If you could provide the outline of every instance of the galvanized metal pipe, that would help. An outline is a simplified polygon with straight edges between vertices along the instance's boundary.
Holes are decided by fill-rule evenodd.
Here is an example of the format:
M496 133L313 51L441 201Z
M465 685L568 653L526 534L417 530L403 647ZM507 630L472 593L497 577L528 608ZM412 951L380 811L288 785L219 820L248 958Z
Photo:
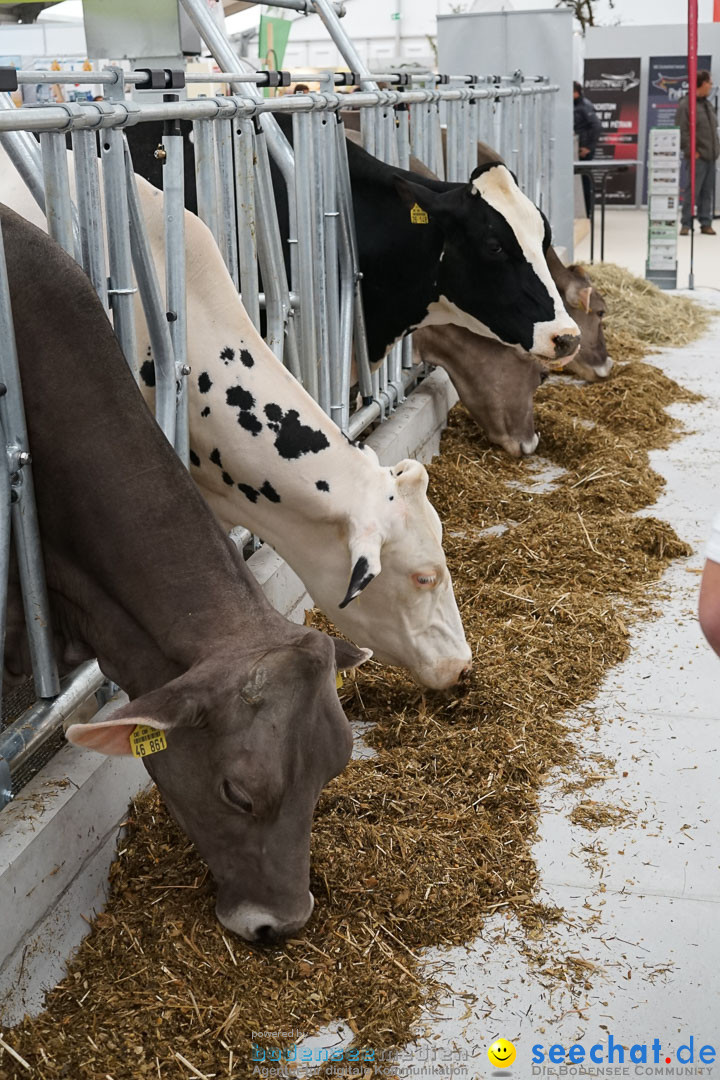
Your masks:
M361 85L363 89L376 89L377 85L373 76L340 23L334 6L331 0L312 0L312 7L322 20L335 44L341 53L351 71L357 72L361 77Z
M175 449L184 465L189 468L189 433L187 380L189 373L187 350L186 252L185 237L184 140L179 128L173 131L172 126L162 135L166 156L163 167L166 309L175 367Z
M228 72L243 74L242 64L225 33L214 20L207 5L204 0L180 0L181 4L220 67ZM293 183L294 157L293 151L274 117L262 116L261 123L267 139L269 150L281 170L290 191ZM232 83L239 93L252 101L257 102L261 101L261 96L254 84Z
M197 214L209 228L222 250L218 220L218 193L216 179L216 168L214 126L209 120L198 120L193 124L197 202Z
M78 261L82 259L79 240L79 226L71 198L65 138L62 134L45 132L40 134L40 146L42 158L42 172L44 180L44 208L49 235L64 248L67 253Z
M384 415L384 406L379 400L373 400L355 412L351 418L348 427L347 434L350 440L355 440L366 428ZM418 377L418 366L410 371L403 371L403 381L406 391Z
M97 135L95 131L74 131L73 140L76 196L78 211L82 264L106 310L108 309L107 276L98 166Z
M314 136L310 113L299 113L293 116L293 143L295 150L295 188L292 194L296 206L297 225L298 279L293 281L293 287L300 297L299 322L299 341L302 382L306 390L317 400L319 386L316 362L318 347L318 336L314 260L315 256L313 222L315 196L314 187L315 158L314 153Z
M372 384L367 337L362 300L361 275L355 227L351 185L347 152L347 145L343 124L338 124L336 131L338 174L338 198L342 240L348 251L351 263L354 299L353 306L353 328L356 366L361 394L365 402L372 398ZM342 377L348 380L348 395L349 393L349 365Z
M255 143L257 159L257 169L255 175L255 184L258 260L265 290L267 322L266 342L278 359L283 360L286 322L290 311L289 291L282 244L270 175L265 132L259 125L255 129ZM300 377L299 360L294 368L289 367L294 376ZM293 203L294 192L291 187L288 191L288 202ZM296 354L292 354L292 360L296 363Z
M320 112L313 112L310 117L313 130L313 155L314 159L313 182L313 243L315 255L313 265L316 314L317 346L315 360L318 383L318 402L323 410L329 414L331 404L330 381L330 365L336 362L335 354L330 350L330 307L337 311L337 292L330 293L329 262L337 266L336 248L328 249L326 235L327 217L326 191L328 183L324 175L324 166L326 161L325 146L328 134L328 115ZM330 121L334 127L334 118L330 115Z
M38 145L27 130L7 130L0 125L0 142L37 203L44 212L45 208L40 150ZM19 111L15 107L8 93L0 93L0 119L7 115L14 118Z
M234 155L234 180L237 223L237 241L241 295L244 306L255 328L260 329L260 305L257 266L257 220L255 200L253 121L243 120L233 121Z
M233 120L220 120L215 122L215 134L218 174L218 225L221 242L221 253L237 290L239 286L239 274L237 241L233 152Z
M175 446L176 424L176 377L174 352L166 315L166 308L158 282L152 252L147 238L135 180L131 157L126 142L125 147L125 162L132 256L134 269L148 329L155 368L155 407L156 419L171 445Z
M81 705L104 685L106 681L97 663L94 659L81 664L73 675L63 680L62 689L52 702L39 702L0 735L0 759L4 759L9 765L11 772L17 772L34 753L54 734L60 729L64 721Z
M232 118L257 115L263 123L270 113L291 113L307 109L307 97L293 95L280 98L252 100L238 96L185 100L173 105L155 103L138 106L132 102L105 103L102 112L87 107L64 105L54 105L29 109L0 110L0 133L21 130L25 132L95 130L132 125L142 121L163 121L176 118L194 121L198 119ZM364 91L353 94L352 108L364 108L380 104L395 105L402 101L413 104L445 100L454 100L466 94L465 90L432 90L417 89L403 91ZM490 91L483 88L469 91L473 98L496 97L502 100L514 93L513 88L498 87ZM348 107L347 95L324 94L327 109L335 110ZM557 85L543 85L531 91L541 95L558 92Z
M102 133L101 148L105 205L107 220L107 238L110 273L109 286L109 301L113 316L114 329L127 363L137 378L138 352L134 313L134 296L137 290L133 275L129 217L124 158L124 136L119 130L109 130ZM63 136L50 136L55 139L63 139ZM49 136L42 135L41 140Z
M328 380L329 406L328 413L340 429L344 421L344 399L342 395L342 375L344 360L342 336L343 330L347 333L352 324L346 313L346 322L343 328L343 303L347 304L347 300L341 293L341 279L347 272L346 293L352 305L352 270L344 267L342 276L339 251L340 239L337 181L336 134L337 120L333 114L328 114L321 136L321 154L325 227L325 244L324 257L327 279L327 344L328 354L326 364Z

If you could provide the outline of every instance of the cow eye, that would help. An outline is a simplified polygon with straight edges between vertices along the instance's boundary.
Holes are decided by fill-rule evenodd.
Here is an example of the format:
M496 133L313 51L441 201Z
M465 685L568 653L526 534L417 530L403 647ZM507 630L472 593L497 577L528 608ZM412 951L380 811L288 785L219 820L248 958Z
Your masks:
M487 249L489 253L494 254L498 254L502 252L503 248L500 242L496 238L490 237L487 242Z
M423 574L417 573L412 575L412 579L417 587L425 589L431 589L437 584L437 575L431 573Z
M248 814L252 814L253 806L252 802L243 790L234 784L232 781L225 779L222 785L222 793L225 800L236 809Z

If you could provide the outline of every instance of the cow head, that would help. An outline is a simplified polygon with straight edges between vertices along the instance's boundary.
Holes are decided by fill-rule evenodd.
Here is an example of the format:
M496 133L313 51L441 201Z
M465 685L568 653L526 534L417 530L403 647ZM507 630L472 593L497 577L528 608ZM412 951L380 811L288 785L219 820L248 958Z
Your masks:
M579 265L564 266L552 246L547 251L548 266L568 311L576 321L581 332L581 345L579 351L566 366L567 372L591 382L606 378L613 367L613 360L609 357L603 329L603 320L606 310L606 304L602 295L594 288L590 279Z
M371 654L313 630L303 630L297 643L239 656L236 642L227 642L175 680L132 701L103 722L71 726L66 733L70 742L108 754L130 754L130 735L138 723L166 732L167 748L145 759L149 771L174 816L209 865L218 887L216 910L221 923L249 941L267 942L300 930L312 913L313 899L309 889L310 828L314 808L323 786L341 771L351 757L352 735L336 694L336 668L354 668Z
M339 524L340 536L346 543L314 554L316 565L308 585L315 600L341 631L359 643L372 642L373 652L382 663L408 667L418 683L438 690L456 683L471 661L442 545L442 528L438 516L427 497L428 474L425 468L414 460L405 460L390 468L378 468L371 487L362 492L362 503ZM378 462L373 451L365 447L364 452Z
M553 361L573 355L580 342L578 327L567 314L544 257L551 240L548 221L520 189L506 166L492 161L475 169L469 183L441 192L397 176L396 186L400 195L407 203L418 204L443 231L444 243L437 283L440 298L428 314L428 322L451 322L509 345Z
M547 375L547 371L539 361L529 354L519 355L515 350L456 326L429 327L414 334L412 343L418 348L422 361L445 368L463 404L491 442L502 447L512 458L532 454L536 449L539 438L534 427L533 400L535 391Z

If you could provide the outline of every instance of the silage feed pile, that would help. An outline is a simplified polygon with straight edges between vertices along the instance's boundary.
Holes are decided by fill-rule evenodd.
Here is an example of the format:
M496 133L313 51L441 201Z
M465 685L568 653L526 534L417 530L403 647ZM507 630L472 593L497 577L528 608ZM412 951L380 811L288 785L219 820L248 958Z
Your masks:
M635 276L625 269L612 263L601 263L584 266L594 285L605 297L608 309L604 325L610 355L619 360L626 361L642 358L660 347L685 345L697 339L708 326L711 314L689 298L669 295L650 282Z
M282 948L258 949L226 933L213 917L214 891L206 869L153 793L135 804L112 874L112 894L61 984L49 993L44 1014L2 1034L24 1064L0 1048L0 1077L75 1080L252 1076L252 1032L314 1032L328 1022L344 1020L356 1034L356 1047L380 1050L408 1043L423 1009L431 1007L437 987L420 963L423 948L472 941L492 914L514 915L530 939L561 914L536 902L537 871L531 854L541 785L552 769L570 766L576 752L563 719L592 700L607 669L628 655L628 628L636 618L651 616L664 568L689 551L666 523L632 514L655 499L663 481L648 466L647 450L667 444L677 432L664 407L694 398L651 365L635 362L617 368L608 382L582 387L557 381L540 389L537 408L542 454L564 470L550 485L532 484L532 463L511 461L483 441L463 408L453 410L439 460L430 467L432 498L444 522L446 551L475 663L469 682L450 693L424 693L400 673L367 663L339 691L350 719L374 724L365 738L377 755L353 762L323 793L314 822L311 885L317 904L308 928Z

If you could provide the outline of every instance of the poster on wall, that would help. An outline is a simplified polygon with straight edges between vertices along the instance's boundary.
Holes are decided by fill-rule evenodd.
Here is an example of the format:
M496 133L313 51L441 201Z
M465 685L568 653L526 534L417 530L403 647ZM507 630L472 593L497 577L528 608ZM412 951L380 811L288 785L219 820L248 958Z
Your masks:
M586 59L584 67L584 83L585 95L594 105L603 126L594 160L637 160L639 121L639 98L641 59L630 58ZM625 172L609 177L607 183L606 200L609 205L631 205L635 203L636 180L636 167L632 166Z
M662 129L675 127L675 116L679 102L688 93L687 56L649 57L648 76L647 131L657 128ZM711 70L711 57L708 55L698 56L698 70ZM646 166L643 194L643 203L647 203L647 168Z

